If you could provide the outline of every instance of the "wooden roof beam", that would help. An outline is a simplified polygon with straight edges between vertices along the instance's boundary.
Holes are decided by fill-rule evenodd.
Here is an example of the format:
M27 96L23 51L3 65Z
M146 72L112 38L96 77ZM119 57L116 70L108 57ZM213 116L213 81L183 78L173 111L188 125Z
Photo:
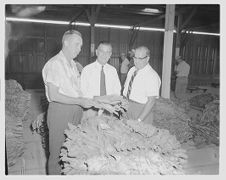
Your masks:
M95 26L94 26L96 21L98 17L98 15L100 11L101 6L99 5L95 6L95 5L91 6L90 8L86 9L85 10L89 21L91 26L90 27L90 57L93 57L95 54Z
M76 21L85 11L85 9L83 8L77 13L76 14L71 20L69 24L70 24Z
M179 31L180 31L185 28L185 27L189 22L195 14L197 11L198 7L194 7L192 11L186 20L185 20L183 24L182 23L179 29Z
M139 23L134 25L135 27L143 25L149 23L153 23L154 22L162 19L165 18L165 14L161 14L163 15L159 15L159 16L149 20Z

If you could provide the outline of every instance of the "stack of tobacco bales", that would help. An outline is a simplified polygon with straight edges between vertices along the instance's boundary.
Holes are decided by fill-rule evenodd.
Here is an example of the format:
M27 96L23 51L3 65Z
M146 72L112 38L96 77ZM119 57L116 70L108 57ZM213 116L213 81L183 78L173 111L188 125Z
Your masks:
M205 94L201 94L193 97L189 100L190 104L191 107L203 109L205 108L205 105L216 99L218 99L220 98L216 95L209 93L203 93Z
M10 167L14 165L18 159L23 153L24 147L23 128L22 120L10 114L6 111L5 115L6 123L6 139L7 157L8 167Z
M112 95L107 95L109 96L105 96L97 97L93 103L93 107L95 107L97 109L102 109L103 111L106 110L108 112L114 113L117 117L123 114L119 112L123 111L124 112L127 107L128 103L124 100L122 96ZM42 96L41 98L40 105L42 109L43 113L39 114L36 119L36 120L33 121L31 125L33 131L35 131L39 134L41 135L42 145L42 146L45 150L47 154L48 152L48 137L49 135L47 123L47 116L48 102L45 96ZM97 116L97 113L95 109L95 113Z
M213 101L209 103L206 105L201 118L193 119L189 124L193 131L194 135L193 137L196 144L200 144L204 143L206 144L213 143L217 145L219 145L219 100L213 100Z
M190 117L185 113L185 109L179 106L171 100L163 98L159 97L161 98L156 99L156 102L153 108L154 117L153 124L155 127L169 130L170 133L176 136L177 140L181 142L182 143L184 143L188 141L192 138L192 131L188 124L188 121L190 121Z
M168 130L164 130L153 127L155 126L144 124L145 123L130 120L122 121L112 116L101 115L88 118L89 119L83 119L81 125L76 126L69 124L69 129L65 130L66 140L61 151L61 159L64 165L62 172L67 175L78 174L122 174L131 175L135 174L150 175L159 174L157 175L183 174L183 165L186 161L187 158L185 150L181 149L180 143L176 140L175 136L171 135Z
M6 139L7 157L8 165L9 167L14 165L19 157L23 154L24 145L23 130L23 125L22 121L26 120L28 116L30 100L31 99L31 95L23 90L20 84L18 83L14 80L9 80L5 81L5 115L6 135Z
M24 118L27 114L29 111L31 95L28 92L24 91L20 84L15 81L17 80L6 80L5 83L5 103L6 111L7 111L11 114L12 114L16 117L18 117L24 120Z

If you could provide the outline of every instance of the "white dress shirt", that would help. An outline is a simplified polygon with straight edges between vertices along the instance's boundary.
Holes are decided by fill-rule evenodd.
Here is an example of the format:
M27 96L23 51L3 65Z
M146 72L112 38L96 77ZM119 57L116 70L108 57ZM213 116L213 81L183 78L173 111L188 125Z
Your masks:
M180 62L176 67L175 70L177 71L177 75L175 76L180 77L188 77L190 70L190 65L188 64L184 61Z
M62 51L60 51L60 52L49 60L44 66L42 70L42 75L45 86L45 88L46 96L49 102L50 102L47 83L51 83L56 86L59 87L59 93L71 97L78 97L82 96L82 93L80 89L80 76L76 66L76 64L72 59L71 62L71 66L64 55Z
M97 61L94 62L84 67L81 74L81 89L83 93L84 97L92 98L95 96L100 96L100 76L102 65ZM120 81L116 70L114 67L108 64L105 64L103 68L105 75L106 91L106 95L111 95L115 94L116 95L120 95L121 87Z
M132 85L132 87L130 95L130 100L143 104L146 104L148 100L148 97L153 96L159 97L159 91L161 83L161 81L158 75L152 67L148 64L146 66L138 71L137 74L134 79ZM131 68L127 75L127 76L124 87L123 95L126 96L127 94L129 83L131 78L133 74L136 69L135 66Z

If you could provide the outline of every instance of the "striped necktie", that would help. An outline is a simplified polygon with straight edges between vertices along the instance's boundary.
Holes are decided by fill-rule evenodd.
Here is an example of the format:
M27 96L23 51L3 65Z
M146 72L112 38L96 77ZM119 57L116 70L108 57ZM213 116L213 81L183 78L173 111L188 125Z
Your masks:
M130 80L128 87L127 95L126 96L128 100L130 95L132 88L132 84L134 79L137 74L137 72L139 71L135 70Z
M104 67L103 65L101 69L100 80L100 96L102 96L106 95L106 87L105 78L105 74L103 68Z

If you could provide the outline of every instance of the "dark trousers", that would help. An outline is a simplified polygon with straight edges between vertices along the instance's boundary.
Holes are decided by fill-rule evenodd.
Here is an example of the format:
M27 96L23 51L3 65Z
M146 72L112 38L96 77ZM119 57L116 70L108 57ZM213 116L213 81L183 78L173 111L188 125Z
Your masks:
M59 160L60 150L62 145L65 139L64 130L68 128L68 124L69 122L77 126L80 122L82 117L82 109L80 106L74 105L69 105L52 102L49 105L48 109L47 118L47 122L49 130L49 149L48 170L48 174L51 175L60 175L61 173L61 167L59 163L60 159Z
M124 85L127 75L127 73L121 73L121 86L124 87ZM122 87L122 89L123 89L123 88Z
M183 100L185 97L183 96L185 96L188 83L188 77L177 77L176 82L175 92L175 96L179 99Z
M127 113L129 119L136 120L139 118L140 114L144 108L145 106L145 104L142 104L129 100L129 105ZM153 114L152 110L151 110L142 122L149 124L152 124L153 120Z

